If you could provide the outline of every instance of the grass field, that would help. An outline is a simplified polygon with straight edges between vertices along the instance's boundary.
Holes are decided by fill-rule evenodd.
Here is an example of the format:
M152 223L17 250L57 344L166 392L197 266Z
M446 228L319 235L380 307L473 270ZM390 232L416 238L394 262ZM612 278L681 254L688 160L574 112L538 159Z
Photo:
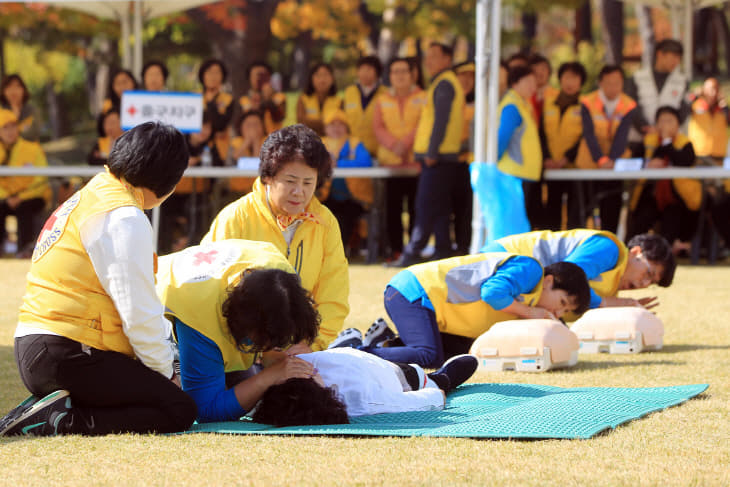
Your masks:
M0 439L0 485L382 485L580 485L603 486L630 485L730 485L730 285L730 267L680 267L672 289L651 289L662 301L657 313L665 323L665 347L659 352L627 356L605 355L582 356L576 368L539 374L496 373L474 375L472 382L508 382L535 383L566 387L591 386L639 387L710 383L710 389L696 399L587 440L512 441L412 438L362 438L239 436L199 434L169 437L122 435L93 438L76 437ZM12 337L23 290L28 261L0 260L0 415L9 410L27 396L13 361ZM351 266L351 313L346 325L366 329L375 317L383 315L382 290L394 272L380 266Z

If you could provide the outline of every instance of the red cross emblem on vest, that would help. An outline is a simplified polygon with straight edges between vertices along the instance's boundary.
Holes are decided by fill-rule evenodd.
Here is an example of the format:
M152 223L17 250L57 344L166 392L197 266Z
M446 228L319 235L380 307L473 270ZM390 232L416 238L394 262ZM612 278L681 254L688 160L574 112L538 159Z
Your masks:
M193 263L194 266L198 266L203 263L212 264L215 259L215 257L219 252L216 250L212 250L208 252L199 252L193 255L195 259Z

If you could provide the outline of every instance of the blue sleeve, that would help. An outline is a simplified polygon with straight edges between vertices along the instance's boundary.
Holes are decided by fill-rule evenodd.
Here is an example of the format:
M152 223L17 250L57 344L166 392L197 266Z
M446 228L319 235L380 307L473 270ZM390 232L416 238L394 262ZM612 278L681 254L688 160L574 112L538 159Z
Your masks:
M514 133L522 123L522 118L518 110L515 106L510 104L505 106L502 111L500 116L498 132L498 151L497 160L501 159L504 153L507 149L511 138Z
M535 259L524 256L514 256L502 264L491 277L484 282L481 287L481 299L496 310L500 310L510 305L519 295L531 292L540 282L543 276L543 268Z
M361 167L372 167L372 160L370 154L361 142L357 144L354 150L354 159L351 155L350 141L347 141L341 150L337 164L337 166L342 168L346 167L350 168Z
M439 153L439 148L445 136L448 122L451 116L452 103L455 96L455 90L453 84L443 79L435 88L433 93L434 113L434 122L429 141L427 156L436 159ZM455 114L452 116L461 116L461 114Z
M581 113L583 129L583 136L592 158L595 163L603 156L603 154L597 139L591 114L585 105L581 105Z
M198 409L198 422L208 422L237 420L246 413L239 403L235 395L234 388L226 389L225 372L222 354L217 345L211 340L178 320L174 320L179 348L181 367L181 379L183 390L193 398Z
M596 280L603 273L615 268L618 262L619 254L619 248L610 238L598 235L594 235L583 242L569 255L565 259L566 262L574 263L583 269L589 281ZM600 304L602 300L591 287L591 297L590 308L597 308Z

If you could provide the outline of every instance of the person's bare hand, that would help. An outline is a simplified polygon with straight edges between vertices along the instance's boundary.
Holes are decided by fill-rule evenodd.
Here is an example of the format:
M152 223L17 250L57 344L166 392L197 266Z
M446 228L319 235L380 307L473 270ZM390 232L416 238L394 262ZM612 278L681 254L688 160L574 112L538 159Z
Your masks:
M649 297L644 297L637 300L638 305L643 307L648 310L652 309L656 307L660 304L657 296L653 296Z
M559 167L556 162L556 161L551 158L547 158L549 159L545 159L543 164L546 169L555 169L559 168Z
M654 158L647 162L646 167L654 169L658 168L662 168L666 167L666 163L664 159L658 158Z
M12 209L16 209L21 202L22 201L20 197L15 195L11 196L10 196L5 200L7 205Z
M528 314L528 318L533 319L546 319L557 320L556 316L552 313L546 309L541 307L530 307Z
M406 153L406 148L405 144L401 141L397 141L393 149L393 152L397 155L401 157Z
M270 82L266 82L268 83L264 83L261 87L261 93L265 99L270 99L274 92Z
M317 373L312 365L312 364L295 356L287 356L287 357L271 365L268 369L274 378L273 384L281 384L291 378L311 378Z
M426 157L424 160L425 165L429 167L433 167L436 163L437 162L435 158Z

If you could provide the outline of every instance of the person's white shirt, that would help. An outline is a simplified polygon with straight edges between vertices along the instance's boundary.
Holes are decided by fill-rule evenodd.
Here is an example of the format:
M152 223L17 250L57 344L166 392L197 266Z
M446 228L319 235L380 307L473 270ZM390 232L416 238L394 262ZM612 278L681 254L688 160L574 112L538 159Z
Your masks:
M154 278L154 255L152 227L144 212L134 206L124 206L108 212L96 215L86 220L80 230L80 239L90 258L96 274L103 288L111 298L122 320L123 331L127 337L137 358L148 367L169 378L173 375L173 349L170 340L172 325L164 316L164 308L156 293ZM31 324L18 324L14 337L19 337L35 334L55 334Z
M326 386L334 387L347 409L348 416L358 416L385 413L438 410L443 409L445 402L445 394L430 381L427 381L433 386L404 392L404 387L398 375L398 366L375 355L350 348L336 348L297 356L302 359L311 363L317 370Z

